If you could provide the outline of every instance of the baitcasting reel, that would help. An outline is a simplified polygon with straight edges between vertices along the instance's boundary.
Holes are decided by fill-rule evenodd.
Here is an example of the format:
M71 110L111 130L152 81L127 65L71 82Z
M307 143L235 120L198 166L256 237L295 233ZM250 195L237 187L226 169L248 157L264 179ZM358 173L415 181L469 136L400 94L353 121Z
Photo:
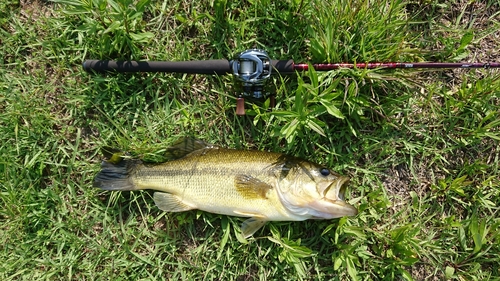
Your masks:
M251 49L242 52L235 56L235 58L230 62L233 75L234 75L235 79L242 83L242 92L237 95L237 102L236 115L245 115L244 102L244 97L251 97L256 99L260 99L267 96L264 92L264 83L270 78L272 71L272 67L271 60L267 53L263 50L257 49ZM274 96L271 96L271 107L274 107Z

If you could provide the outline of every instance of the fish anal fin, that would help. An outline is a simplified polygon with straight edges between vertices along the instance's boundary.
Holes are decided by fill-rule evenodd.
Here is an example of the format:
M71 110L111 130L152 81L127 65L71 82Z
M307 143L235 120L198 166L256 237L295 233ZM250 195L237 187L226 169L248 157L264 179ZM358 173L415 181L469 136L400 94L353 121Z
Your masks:
M246 175L237 175L234 180L234 184L236 189L244 198L249 199L267 199L267 194L269 190L273 189L273 186L270 185L254 177Z
M153 196L156 206L160 209L164 211L171 212L181 212L191 210L196 208L184 203L178 196L168 193L160 192L155 192Z
M251 236L257 231L265 225L267 221L261 218L257 218L253 217L244 221L241 226L241 232L244 238L247 238Z

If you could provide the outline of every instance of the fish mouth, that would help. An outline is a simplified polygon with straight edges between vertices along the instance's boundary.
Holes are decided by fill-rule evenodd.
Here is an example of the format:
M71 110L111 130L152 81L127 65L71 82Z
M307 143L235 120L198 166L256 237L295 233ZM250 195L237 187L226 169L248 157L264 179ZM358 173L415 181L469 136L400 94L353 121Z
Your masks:
M348 183L350 182L350 178L346 177L340 177L337 181L333 182L325 191L324 195L326 199L335 205L337 214L341 216L354 216L358 214L358 210L353 206L346 202L345 201L345 191L346 193Z
M347 189L347 185L350 181L350 179L346 177L342 177L339 181L337 181L336 189L338 190L338 198L343 201L345 201L345 193Z
M334 201L341 199L339 200L345 201L345 194L347 187L348 182L349 184L350 178L346 177L340 177L339 179L331 183L325 190L323 196L328 199Z

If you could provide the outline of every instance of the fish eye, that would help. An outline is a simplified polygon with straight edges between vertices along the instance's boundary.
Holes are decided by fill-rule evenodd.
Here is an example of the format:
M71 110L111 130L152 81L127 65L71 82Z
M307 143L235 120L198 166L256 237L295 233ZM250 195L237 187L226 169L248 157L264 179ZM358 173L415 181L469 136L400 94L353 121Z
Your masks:
M321 175L326 176L330 175L330 173L329 169L325 168L321 168L320 171Z

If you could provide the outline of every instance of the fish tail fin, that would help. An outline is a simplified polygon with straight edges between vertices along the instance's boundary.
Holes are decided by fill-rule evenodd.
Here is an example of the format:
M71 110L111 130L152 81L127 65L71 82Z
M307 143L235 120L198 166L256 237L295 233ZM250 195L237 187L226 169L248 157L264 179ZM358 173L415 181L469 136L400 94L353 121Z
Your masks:
M131 175L134 170L142 163L140 160L132 159L125 159L118 155L114 154L112 158L108 161L103 161L101 165L101 170L94 179L93 186L104 190L121 191L125 191L138 190L139 188L135 185L131 179Z

